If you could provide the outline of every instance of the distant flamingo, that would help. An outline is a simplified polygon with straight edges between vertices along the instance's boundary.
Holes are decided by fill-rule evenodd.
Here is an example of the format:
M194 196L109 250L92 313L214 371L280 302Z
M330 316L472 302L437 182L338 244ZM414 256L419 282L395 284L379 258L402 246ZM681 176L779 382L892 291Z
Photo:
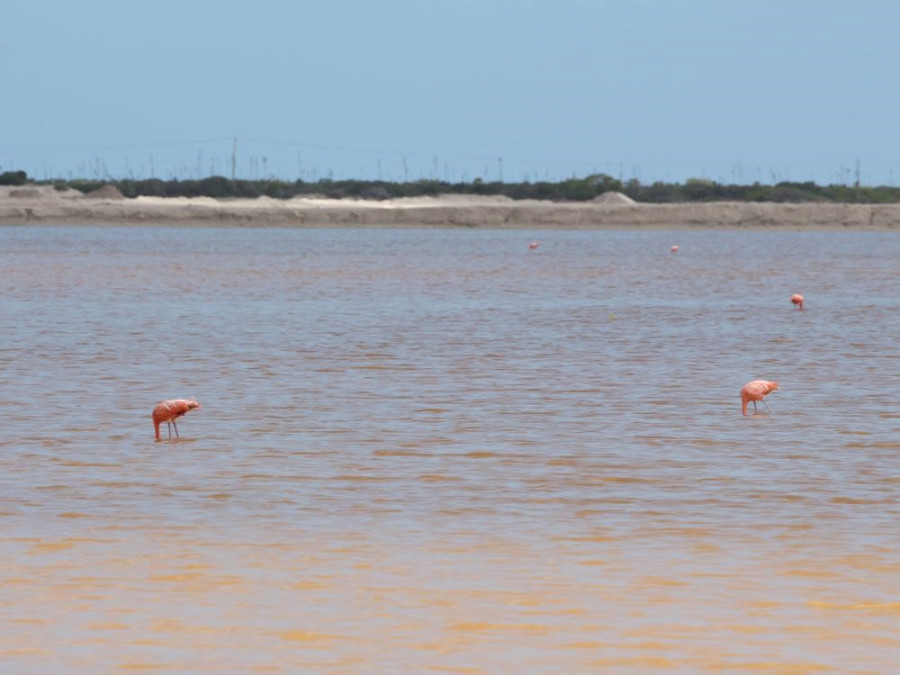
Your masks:
M798 307L799 310L803 311L803 305L804 299L801 294L793 294L790 299L793 304Z
M539 247L539 243L536 241L532 241L529 245L529 249L532 250L534 250L538 248Z
M768 407L764 400L765 396L779 388L778 383L773 381L759 380L755 380L748 383L742 388L740 393L742 406L742 414L747 416L747 406L748 402L752 401L754 406L754 414L757 414L756 402L761 401Z
M155 431L156 441L160 441L160 423L165 422L168 428L168 437L171 441L171 428L170 424L175 427L176 438L179 438L176 421L180 417L184 416L187 412L202 407L195 399L174 399L159 402L154 408L152 412L152 417Z
M677 245L672 245L670 249L671 252L674 253L678 252L679 248L679 246Z

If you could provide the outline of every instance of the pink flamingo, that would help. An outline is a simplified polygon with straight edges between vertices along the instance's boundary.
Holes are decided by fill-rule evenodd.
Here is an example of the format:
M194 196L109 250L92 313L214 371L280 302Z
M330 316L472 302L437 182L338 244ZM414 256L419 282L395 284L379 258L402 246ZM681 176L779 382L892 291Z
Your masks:
M803 311L803 305L804 299L801 294L793 294L790 299L793 304L798 307L799 310Z
M539 243L536 241L531 241L529 245L529 249L531 250L535 250L539 247Z
M747 404L752 401L754 406L754 414L757 414L756 401L762 401L768 410L768 407L764 400L765 396L779 388L778 383L773 381L759 380L754 380L744 385L740 392L742 407L742 414L747 416Z
M670 249L671 252L674 253L678 252L679 248L679 246L677 245L672 245Z
M176 420L190 411L201 407L200 403L193 399L172 399L157 403L152 412L152 417L155 431L156 441L160 441L160 423L166 422L168 429L168 439L171 440L171 428L170 424L175 427L176 438L179 438L177 427Z

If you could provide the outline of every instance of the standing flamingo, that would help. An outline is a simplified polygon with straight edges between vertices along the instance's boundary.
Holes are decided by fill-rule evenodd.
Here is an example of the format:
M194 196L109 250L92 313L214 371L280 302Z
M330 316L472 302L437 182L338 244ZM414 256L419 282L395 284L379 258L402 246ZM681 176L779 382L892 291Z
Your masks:
M803 311L803 305L804 299L801 294L793 294L790 299L793 304L798 307L799 310Z
M754 406L754 414L757 414L756 402L761 401L768 407L764 400L765 396L779 388L778 383L773 381L759 380L753 380L745 385L740 392L742 407L742 414L747 416L747 406L748 402L752 401Z
M187 412L201 407L200 403L193 399L172 399L157 403L152 412L152 417L155 431L156 441L160 441L160 423L165 422L168 428L168 437L171 441L171 428L170 424L175 427L176 438L179 438L176 421L180 417L184 416Z

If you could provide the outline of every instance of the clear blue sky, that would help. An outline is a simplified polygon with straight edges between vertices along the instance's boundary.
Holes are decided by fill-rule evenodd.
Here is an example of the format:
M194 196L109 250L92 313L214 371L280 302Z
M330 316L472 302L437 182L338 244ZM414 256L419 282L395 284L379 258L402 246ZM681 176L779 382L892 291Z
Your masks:
M231 173L233 139L237 138L238 177L409 179L432 177L453 180L551 180L602 172L627 179L681 181L693 176L740 183L782 181L853 182L857 161L865 184L900 184L900 4L894 0L458 0L160 0L138 3L107 0L6 2L0 21L0 170L23 169L35 177L195 177Z

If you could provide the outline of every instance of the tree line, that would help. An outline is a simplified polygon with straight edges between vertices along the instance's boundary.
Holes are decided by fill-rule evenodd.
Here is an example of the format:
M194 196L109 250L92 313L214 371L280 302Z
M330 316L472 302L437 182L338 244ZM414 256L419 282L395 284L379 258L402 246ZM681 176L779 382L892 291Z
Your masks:
M30 182L52 183L59 189L72 188L87 193L106 185L113 185L126 197L150 196L169 197L254 198L264 196L279 199L308 196L381 200L405 197L435 196L445 194L505 196L515 200L531 199L564 202L590 201L607 192L620 192L640 203L661 203L734 201L795 203L806 202L865 203L871 204L900 202L900 187L831 184L822 186L812 182L780 182L773 185L756 183L750 185L726 184L704 179L689 179L682 183L656 182L644 185L637 179L623 181L602 173L558 181L520 182L483 181L457 182L426 180L395 182L376 180L335 180L324 178L316 181L250 180L213 176L195 180L130 179L30 181L24 171L8 171L0 174L0 185L20 185Z

